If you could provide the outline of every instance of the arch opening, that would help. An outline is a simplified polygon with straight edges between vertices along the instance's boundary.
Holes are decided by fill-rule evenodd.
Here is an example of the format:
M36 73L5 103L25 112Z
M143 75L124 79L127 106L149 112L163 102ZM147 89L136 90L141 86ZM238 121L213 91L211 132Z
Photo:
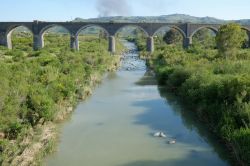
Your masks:
M134 31L136 31L140 33L145 37L147 37L150 35L146 32L147 31L142 28L142 27L135 25L128 25L130 24L123 26L118 29L115 33L115 36L119 37L119 33L121 35L122 33L123 37L125 35L126 37L126 33L123 32L128 31L127 33L127 37L129 35L133 35Z
M217 35L218 31L218 29L214 27L208 26L205 26L201 27L195 30L190 36L191 38L199 31L203 29L207 29L213 32L214 32L215 35Z
M179 28L176 26L169 26L165 25L167 26L163 26L159 28L154 32L154 36L162 32L164 32L161 34L164 34L168 31L172 29L176 30L177 32L181 34L184 39L186 36L184 32Z
M218 30L214 28L208 27L202 27L198 29L191 35L192 41L192 45L195 47L200 47L206 49L216 49L216 36L218 32Z
M32 51L33 45L33 34L31 30L27 27L22 25L18 25L13 27L7 32L7 47L10 49L22 49L24 51Z
M46 49L57 49L62 48L69 49L70 47L70 33L68 29L62 26L58 25L51 25L47 27L46 27L42 30L40 34L42 43L42 47L43 47Z
M243 49L250 48L250 30L244 27L241 28L244 33L245 37L245 39L242 45L242 47Z
M84 50L90 52L95 50L92 49L97 49L101 50L101 47L105 46L105 48L108 44L108 41L109 33L103 28L97 25L87 25L89 26L85 26L79 29L76 35L77 37L78 42L78 46L79 50ZM97 43L99 44L96 44Z
M142 27L134 25L127 25L118 29L115 34L115 37L121 40L127 40L131 42L135 42L137 46L138 51L143 51L143 52L147 51L146 46L147 46L148 34Z
M173 26L162 26L164 27L160 27L154 34L155 41L157 46L168 45L183 46L184 40L186 35L185 34L182 30L177 27Z

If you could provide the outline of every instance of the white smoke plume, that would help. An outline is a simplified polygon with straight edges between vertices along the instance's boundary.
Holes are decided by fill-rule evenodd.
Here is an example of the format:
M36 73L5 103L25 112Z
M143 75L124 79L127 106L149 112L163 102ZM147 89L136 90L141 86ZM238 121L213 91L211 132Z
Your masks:
M115 16L119 15L120 16L126 16L130 15L131 11L130 7L126 0L97 0L97 4L96 6L99 13L99 17Z

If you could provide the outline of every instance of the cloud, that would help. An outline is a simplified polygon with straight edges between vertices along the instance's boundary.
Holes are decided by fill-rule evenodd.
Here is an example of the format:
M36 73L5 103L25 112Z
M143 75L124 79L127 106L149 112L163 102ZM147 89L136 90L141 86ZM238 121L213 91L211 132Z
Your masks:
M97 2L96 7L99 13L99 17L114 16L114 15L127 16L131 14L131 8L127 2L126 0L97 0Z

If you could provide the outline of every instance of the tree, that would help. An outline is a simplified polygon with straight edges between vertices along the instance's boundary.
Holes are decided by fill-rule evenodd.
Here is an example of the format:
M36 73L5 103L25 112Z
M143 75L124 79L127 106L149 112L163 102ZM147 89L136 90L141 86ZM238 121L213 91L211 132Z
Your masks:
M178 30L172 29L167 32L166 33L163 38L164 41L168 44L178 44L182 43L182 37L180 33L181 32L176 31Z
M211 49L216 47L215 38L215 33L210 30L205 28L203 29L202 29L196 32L193 37L193 44L198 45L199 45L204 48L207 49L209 49L207 48Z
M240 49L246 37L246 32L244 32L238 24L234 23L229 23L231 24L227 24L220 27L218 33L216 37L216 42L220 55L221 55L228 58L231 57L235 57L236 53L237 55L237 50Z
M99 31L99 38L102 39L107 39L108 37L107 33L103 30L101 28Z
M133 33L133 35L137 38L145 38L145 32L142 30L138 28L135 28L132 33Z

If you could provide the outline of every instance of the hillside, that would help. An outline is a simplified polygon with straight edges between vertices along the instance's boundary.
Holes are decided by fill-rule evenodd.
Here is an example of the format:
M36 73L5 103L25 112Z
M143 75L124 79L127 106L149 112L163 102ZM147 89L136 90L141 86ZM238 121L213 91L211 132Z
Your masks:
M72 21L76 22L80 22L91 21L96 22L94 21L107 22L111 21L118 22L159 22L178 23L184 23L188 22L193 23L204 23L219 24L229 22L236 22L240 24L250 25L250 19L240 20L224 20L211 17L198 17L182 14L172 14L172 15L152 16L137 16L125 17L121 16L109 17L93 18L87 19L77 18L74 20Z

